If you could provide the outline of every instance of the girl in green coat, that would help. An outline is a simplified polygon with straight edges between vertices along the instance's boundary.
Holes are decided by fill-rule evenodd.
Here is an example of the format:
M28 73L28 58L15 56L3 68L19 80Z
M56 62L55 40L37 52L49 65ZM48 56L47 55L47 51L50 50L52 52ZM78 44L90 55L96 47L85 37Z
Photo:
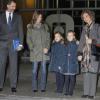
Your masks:
M41 66L41 77L40 88L41 92L44 92L46 89L46 64L49 59L48 55L46 55L48 52L50 44L50 34L48 33L48 29L47 25L43 24L42 21L42 14L37 12L34 12L32 20L30 24L28 24L27 29L27 43L29 47L30 51L30 60L32 63L33 68L32 73L32 88L33 92L37 92L38 90L38 80L37 75L38 77L37 73L38 75L37 71L38 73L38 65L40 62Z

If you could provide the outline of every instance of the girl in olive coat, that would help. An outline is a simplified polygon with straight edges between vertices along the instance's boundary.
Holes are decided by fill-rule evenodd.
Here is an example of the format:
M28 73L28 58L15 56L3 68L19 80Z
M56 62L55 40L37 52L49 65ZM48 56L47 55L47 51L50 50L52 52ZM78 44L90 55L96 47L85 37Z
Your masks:
M38 75L38 65L40 62L41 66L41 77L40 88L41 92L45 92L46 88L46 64L49 59L49 56L45 54L49 53L48 52L50 45L50 34L48 33L48 29L47 25L43 24L42 21L42 14L38 12L34 12L32 20L30 24L28 24L27 29L27 43L29 47L30 51L30 60L32 63L32 68L33 66L32 73L32 88L33 92L37 92L38 90L38 80L37 75L38 77L37 73Z

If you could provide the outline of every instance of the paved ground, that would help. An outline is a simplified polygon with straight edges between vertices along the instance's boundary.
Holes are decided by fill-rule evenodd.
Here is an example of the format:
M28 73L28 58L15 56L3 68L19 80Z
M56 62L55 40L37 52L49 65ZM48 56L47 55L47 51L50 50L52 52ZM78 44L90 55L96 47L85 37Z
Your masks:
M54 92L55 90L55 80L54 75L49 73L48 75L47 90L45 93L41 93L39 90L37 93L33 93L32 91L31 84L31 64L29 63L23 63L25 64L21 64L19 69L20 69L19 75L19 79L18 84L17 92L16 94L12 94L10 88L10 84L8 76L9 74L9 70L8 73L5 83L4 88L2 92L0 92L0 100L56 100L54 99L59 100L85 100L81 98L82 92L83 94L82 85L82 77L80 74L77 78L77 81L74 93L74 95L75 96L71 97L64 96L64 93L60 94L58 94ZM100 86L97 87L97 92L95 100L100 100ZM100 85L100 81L99 79L99 83Z
M0 95L0 100L90 100L88 99L89 98L85 99L78 97L72 96L74 97L55 97L57 98L51 97L39 97L27 96L23 96L9 95ZM94 100L100 100L100 97L97 96Z

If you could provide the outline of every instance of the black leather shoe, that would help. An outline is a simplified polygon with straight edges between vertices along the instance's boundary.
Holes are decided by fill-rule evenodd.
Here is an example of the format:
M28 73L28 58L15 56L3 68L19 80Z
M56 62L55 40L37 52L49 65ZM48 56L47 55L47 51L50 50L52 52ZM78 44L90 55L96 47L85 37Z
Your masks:
M0 88L0 92L3 91L3 88Z
M33 92L38 92L38 90L33 90Z
M64 93L64 95L68 96L69 94L68 93Z
M56 90L55 93L62 93L62 91L58 90Z
M12 93L17 92L16 89L17 88L11 88L11 91L14 92Z
M46 92L46 90L41 90L41 92Z
M88 98L88 95L82 95L82 98Z
M88 96L89 99L94 99L94 96Z

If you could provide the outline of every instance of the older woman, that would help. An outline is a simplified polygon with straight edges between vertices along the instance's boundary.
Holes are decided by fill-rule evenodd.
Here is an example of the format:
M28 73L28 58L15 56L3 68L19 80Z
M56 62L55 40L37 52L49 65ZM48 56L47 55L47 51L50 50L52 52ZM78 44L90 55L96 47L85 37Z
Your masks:
M37 73L38 75L38 65L40 62L41 66L41 79L40 86L41 92L45 92L46 88L46 63L49 59L50 58L46 55L48 52L50 44L50 36L49 36L50 34L48 33L48 29L47 25L42 23L42 14L38 12L34 12L32 20L30 24L28 24L27 29L27 43L29 47L30 51L30 60L32 63L33 68L32 73L32 86L33 92L37 92L38 90L38 80L37 75L38 77Z
M84 57L83 58L84 60L82 66L83 64L82 69L84 81L84 93L82 97L84 98L88 98L93 99L95 96L96 90L97 78L98 70L99 72L98 65L98 58L97 60L98 55L95 53L97 53L96 48L96 44L100 43L100 25L95 23L95 18L94 14L95 15L93 11L88 10L84 10L81 15L82 20L87 24L83 27L82 34L80 40L80 42L78 51L80 52L80 56L83 52ZM79 58L81 61L82 56L81 56ZM88 64L87 62L88 60Z

